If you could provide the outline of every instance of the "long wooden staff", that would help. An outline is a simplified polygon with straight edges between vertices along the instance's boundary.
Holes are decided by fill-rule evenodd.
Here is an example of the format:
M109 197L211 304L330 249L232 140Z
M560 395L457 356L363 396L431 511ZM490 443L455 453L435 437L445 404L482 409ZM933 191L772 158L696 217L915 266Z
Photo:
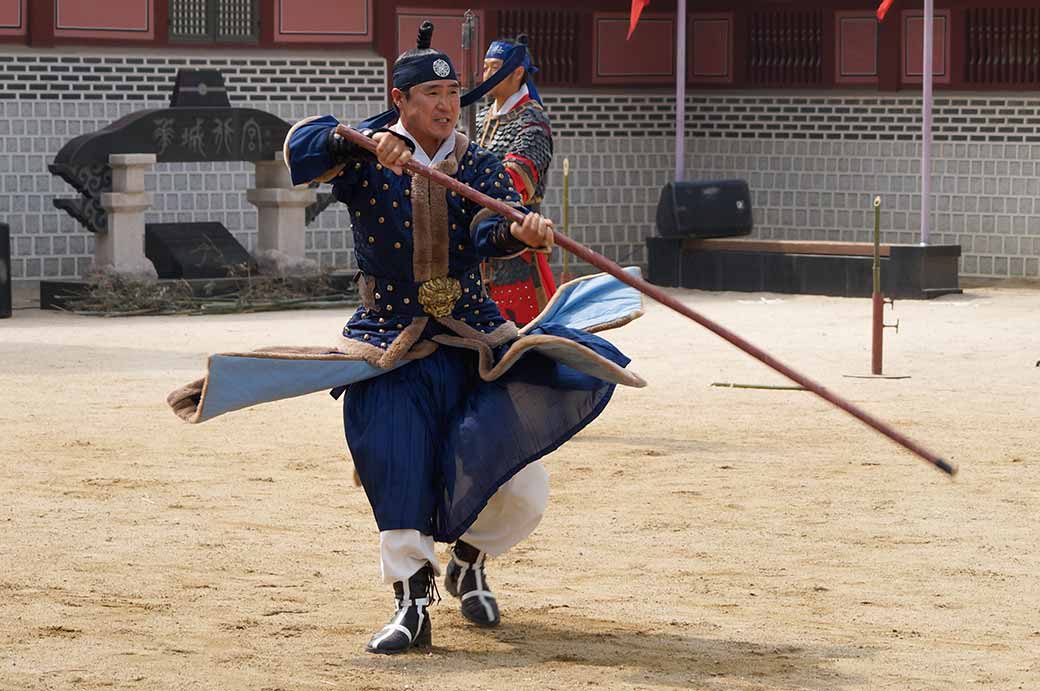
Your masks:
M625 272L619 265L559 232L554 230L554 240L557 245L651 298L694 321L801 386L841 409L952 477L958 472L955 465L931 452L885 423L869 414L855 405L780 362L764 351L722 326L705 317L640 277ZM515 208L488 196L440 172L410 160L405 167L414 173L428 178L440 185L517 223L523 223L524 214ZM341 126L338 131L352 142L374 153L377 146L375 141L354 130Z

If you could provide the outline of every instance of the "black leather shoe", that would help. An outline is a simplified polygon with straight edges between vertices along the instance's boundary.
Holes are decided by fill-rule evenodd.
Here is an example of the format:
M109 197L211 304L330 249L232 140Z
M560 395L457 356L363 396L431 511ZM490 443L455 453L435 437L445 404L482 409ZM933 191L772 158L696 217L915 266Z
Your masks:
M445 572L445 587L449 593L461 600L461 613L468 621L483 627L493 627L499 625L500 617L497 602L487 583L485 571L485 553L459 539L451 550L452 559Z
M372 637L366 646L366 652L381 654L396 654L405 652L413 648L429 648L432 644L432 629L427 607L431 602L431 597L435 589L432 567L428 564L406 580L393 583L397 609L391 621Z

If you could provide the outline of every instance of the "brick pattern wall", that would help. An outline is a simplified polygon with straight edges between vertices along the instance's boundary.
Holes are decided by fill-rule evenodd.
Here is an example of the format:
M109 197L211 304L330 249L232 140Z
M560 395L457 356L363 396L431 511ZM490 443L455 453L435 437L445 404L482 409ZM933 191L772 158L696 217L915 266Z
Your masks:
M73 55L33 54L0 54L0 100L146 101L151 100L168 101L177 70L183 68L210 68L222 71L233 104L249 99L278 102L282 101L375 100L382 101L385 92L384 62L378 58L339 59L310 57L304 58L240 57L224 55L159 56Z
M734 138L851 141L916 141L921 137L920 97L879 95L870 96L753 94L737 95L718 93L687 96L686 136L697 138ZM628 137L632 131L653 135L674 136L675 98L667 95L588 95L551 96L545 99L560 134L566 137ZM935 98L934 139L938 142L1040 143L1040 100L1035 98L990 96L942 96Z
M11 225L13 278L78 277L90 267L94 237L51 204L54 197L74 196L74 191L45 168L68 138L98 129L139 108L166 106L178 67L210 67L223 71L232 104L268 110L290 121L309 115L331 113L353 122L384 108L385 64L377 57L332 58L314 53L286 56L228 54L176 56L43 53L0 53L0 217ZM911 96L700 93L688 96L687 179L745 178L753 188L757 237L867 240L871 229L870 200L874 193L884 197L883 227L886 241L917 242L919 100ZM1040 97L953 95L937 98L933 243L957 242L963 246L962 272L968 275L1037 277L1040 273L1040 208L1034 208L1038 191ZM661 187L672 177L674 98L663 94L578 94L562 92L544 96L554 123L556 153L544 209L550 216L562 221L562 161L571 158L571 233L576 239L620 263L646 264L643 238L654 233L654 216ZM249 250L255 248L256 212L245 200L245 190L253 185L252 165L244 163L161 165L146 181L155 198L148 222L220 220ZM343 207L333 205L306 232L307 255L327 266L353 267L349 218Z
M625 265L646 265L644 237L655 234L656 207L661 188L674 176L674 140L663 137L614 137L607 139L557 136L554 140L555 151L542 211L558 222L558 229L563 230L562 193L564 159L570 160L570 236L610 259ZM558 270L563 267L560 252L556 250L551 257L551 265ZM581 274L590 269L586 266L577 266L572 262L570 271Z
M186 67L221 69L232 105L253 107L271 112L291 122L307 115L333 113L352 122L384 109L384 62L378 58L329 58L283 59L226 56L118 57L103 55L7 55L0 55L0 139L5 145L0 157L0 218L11 225L13 279L72 278L84 275L92 264L94 236L52 204L54 197L76 197L75 190L46 170L58 150L72 137L97 130L138 109L167 107L178 68ZM155 198L145 222L221 221L249 251L256 247L256 209L246 201L246 190L255 184L252 163L226 163L160 164L146 179L146 187ZM306 230L307 255L329 266L353 267L349 216L343 206L331 206Z
M873 195L882 196L882 241L913 244L919 241L920 201L920 142L762 140L730 138L688 138L686 142L686 179L746 179L751 187L756 228L752 236L763 238L869 242L873 238ZM962 245L961 273L971 276L1040 278L1040 144L952 143L935 144L930 243ZM561 220L562 159L571 162L571 224L573 237L617 262L646 265L644 238L655 233L655 210L661 187L672 179L674 140L662 138L612 138L605 140L574 138L559 140L545 206L546 214Z
M745 177L753 191L757 237L807 240L872 241L874 194L882 196L882 241L898 243L919 243L920 205L920 143L879 141L839 142L775 140L688 139L687 169L691 176L710 178ZM934 146L933 190L930 243L962 245L961 271L964 275L1040 278L1040 144L945 143Z
M884 242L915 243L920 240L920 99L887 95L857 96L692 94L687 101L686 179L746 178L752 190L757 238L870 241L873 227L872 199L876 193L883 197L882 229ZM1040 278L1040 98L960 95L936 99L931 243L962 245L961 271L964 275ZM661 187L672 178L674 147L674 97L663 96L546 96L557 139L557 152L546 202L547 213L559 219L563 157L572 158L572 222L575 237L611 258L645 265L644 237L655 233L654 217Z
M94 131L137 109L138 105L126 103L30 103L13 101L0 104L0 139L17 141L16 147L0 157L0 217L10 224L12 236L12 275L14 279L72 278L84 275L92 264L94 236L51 203L54 198L77 196L73 189L45 169L65 141L78 134ZM153 205L146 215L146 222L175 222L220 221L250 252L256 247L256 208L246 201L246 190L254 186L254 165L244 162L207 163L158 164L146 178L146 189L153 194ZM307 255L327 266L353 267L349 215L342 205L333 205L306 229ZM306 103L301 104L253 102L249 105L277 114L290 122L311 114L337 113L349 119L361 119L383 104Z

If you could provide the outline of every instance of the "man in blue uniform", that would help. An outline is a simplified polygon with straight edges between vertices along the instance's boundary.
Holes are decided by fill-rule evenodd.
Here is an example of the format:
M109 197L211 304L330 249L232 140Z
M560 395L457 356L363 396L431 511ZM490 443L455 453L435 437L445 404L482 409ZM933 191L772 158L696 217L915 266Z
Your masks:
M431 643L431 628L427 607L439 568L434 541L454 543L445 581L449 591L461 599L464 616L478 625L493 626L499 622L499 609L485 577L485 557L499 555L527 536L539 522L548 498L547 474L536 461L574 435L603 410L617 382L640 386L643 380L623 369L629 360L606 341L587 332L547 323L520 336L514 323L505 320L480 279L481 259L552 248L552 221L528 212L522 224L513 223L402 167L411 159L431 166L491 196L519 207L520 199L498 159L454 130L460 109L459 83L449 57L429 48L432 24L421 28L418 48L402 55L394 64L392 97L399 120L388 129L367 132L378 144L376 158L342 137L345 126L329 115L297 122L286 139L285 158L295 184L318 180L332 183L335 196L350 208L362 305L347 323L339 350L387 371L382 375L349 385L344 400L344 425L348 446L379 526L382 575L393 586L397 609L391 621L374 635L365 649L374 653L396 653Z

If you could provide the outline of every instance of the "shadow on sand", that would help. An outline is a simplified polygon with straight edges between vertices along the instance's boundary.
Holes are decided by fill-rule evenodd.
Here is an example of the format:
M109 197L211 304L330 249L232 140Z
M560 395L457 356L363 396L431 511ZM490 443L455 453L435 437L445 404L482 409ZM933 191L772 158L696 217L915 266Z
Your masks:
M569 667L574 677L589 678L588 684L598 685L607 681L638 686L719 689L816 689L829 691L863 683L837 670L838 660L860 657L870 651L852 647L799 646L781 642L766 644L685 634L688 623L670 627L671 631L640 628L616 621L587 618L555 609L510 609L499 628L484 631L466 625L459 616L445 617L439 613L432 654L419 662L413 654L399 656L391 660L369 656L353 659L352 664L389 671L388 667L420 665L427 674L449 673L491 673L502 668L530 668L566 674Z

